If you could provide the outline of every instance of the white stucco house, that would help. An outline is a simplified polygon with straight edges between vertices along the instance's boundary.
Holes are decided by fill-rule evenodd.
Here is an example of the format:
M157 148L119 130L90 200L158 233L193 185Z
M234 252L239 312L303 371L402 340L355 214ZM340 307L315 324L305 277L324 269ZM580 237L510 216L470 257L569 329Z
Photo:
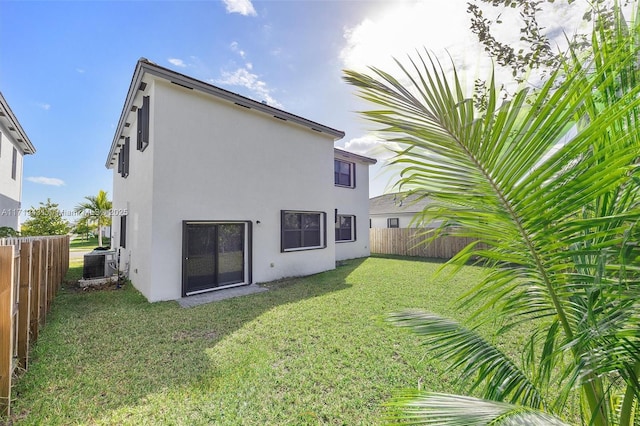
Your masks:
M404 192L398 193L390 193L371 198L369 202L369 216L371 228L403 228L426 227L439 227L440 221L424 224L414 219L417 213L422 212L427 205L429 204L430 200L417 195Z
M160 66L143 58L137 63L105 166L113 171L113 210L111 247L119 251L121 269L126 269L132 282L150 301L171 300L208 291L295 276L307 275L335 268L336 260L369 256L368 213L368 168L375 160L334 148L334 142L344 136L343 132L239 95Z
M36 150L0 91L0 227L10 227L18 231L21 204L23 168L23 155L34 154Z

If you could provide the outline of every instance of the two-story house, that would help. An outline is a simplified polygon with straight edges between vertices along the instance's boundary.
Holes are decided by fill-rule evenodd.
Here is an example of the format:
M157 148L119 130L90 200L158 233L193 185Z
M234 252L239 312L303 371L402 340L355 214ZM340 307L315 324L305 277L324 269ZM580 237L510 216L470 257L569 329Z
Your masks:
M0 227L8 227L18 230L21 205L22 190L23 160L24 155L35 153L36 149L31 142L0 91Z
M343 132L231 92L141 59L136 66L105 166L114 171L112 245L119 250L121 269L126 269L131 281L150 301L169 300L213 290L332 270L337 260L369 255L368 220L368 168L375 160L334 148L334 142L344 136Z

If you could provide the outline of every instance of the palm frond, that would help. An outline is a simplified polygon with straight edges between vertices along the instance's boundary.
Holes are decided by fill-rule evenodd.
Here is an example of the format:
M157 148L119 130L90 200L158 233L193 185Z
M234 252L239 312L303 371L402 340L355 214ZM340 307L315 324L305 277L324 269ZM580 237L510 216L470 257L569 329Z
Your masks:
M408 328L423 340L423 344L450 363L450 368L460 371L457 381L461 383L466 383L468 389L472 390L483 385L481 391L484 398L495 400L506 400L514 403L518 402L531 407L541 407L545 405L544 398L536 386L505 354L483 338L477 333L462 326L457 322L429 313L418 311L406 311L392 314L388 318L391 323L399 327Z
M446 426L480 426L493 425L514 426L518 425L537 426L569 426L564 421L547 413L529 408L495 401L486 400L463 396L424 392L411 390L397 393L388 405L388 422L394 424Z

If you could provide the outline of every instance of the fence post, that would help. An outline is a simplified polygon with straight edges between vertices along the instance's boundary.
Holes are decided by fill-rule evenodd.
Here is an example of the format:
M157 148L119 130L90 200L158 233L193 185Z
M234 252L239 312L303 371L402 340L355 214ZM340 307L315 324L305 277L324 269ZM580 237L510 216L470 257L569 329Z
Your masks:
M31 273L32 251L32 242L23 242L20 247L20 275L18 301L18 334L17 338L18 360L18 367L26 370L28 361L30 321L31 295Z
M31 253L32 257L31 266L31 299L30 308L31 312L30 316L31 322L30 328L31 330L30 334L33 341L37 340L40 320L40 301L41 294L40 290L41 282L41 240L33 240Z
M0 246L0 415L8 416L10 412L10 400L12 369L13 347L13 329L12 324L13 308L14 252L14 245L8 246Z

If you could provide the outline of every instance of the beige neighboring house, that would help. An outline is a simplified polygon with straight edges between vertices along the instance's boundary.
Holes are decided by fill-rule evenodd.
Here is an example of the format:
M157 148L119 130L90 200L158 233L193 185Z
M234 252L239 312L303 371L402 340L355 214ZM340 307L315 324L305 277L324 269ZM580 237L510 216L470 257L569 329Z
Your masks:
M18 231L22 194L23 160L24 155L36 153L36 149L29 139L1 92L0 93L0 227L10 227Z
M407 228L422 227L422 224L414 220L415 215L423 210L431 201L427 198L420 198L417 194L401 193L392 193L379 196L370 199L369 210L370 228ZM434 222L425 227L435 227L439 224Z

